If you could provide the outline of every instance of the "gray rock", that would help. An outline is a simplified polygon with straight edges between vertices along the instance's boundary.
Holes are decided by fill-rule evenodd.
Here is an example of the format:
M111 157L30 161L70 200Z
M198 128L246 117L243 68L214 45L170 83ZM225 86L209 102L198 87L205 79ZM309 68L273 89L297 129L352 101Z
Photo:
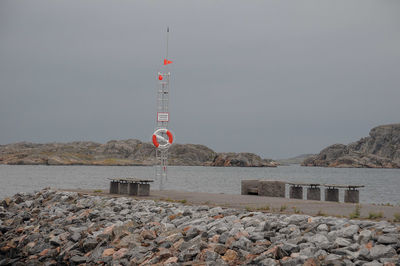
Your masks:
M62 242L59 238L59 236L54 236L49 240L50 244L51 244L55 246L59 246L63 243Z
M373 260L376 260L382 258L390 258L396 255L396 251L390 246L380 245L375 245L370 251L370 255Z
M86 263L87 261L86 257L77 255L74 256L70 258L70 262L77 264Z
M225 244L230 235L228 232L224 232L224 233L220 235L219 239L219 243Z
M298 252L299 250L299 246L297 245L286 242L286 243L283 244L282 249L283 250L288 254L290 254L294 252Z
M357 234L359 229L359 226L357 225L352 225L345 227L338 231L339 235L345 238L353 238L353 235Z
M334 260L338 260L342 259L342 256L335 254L330 254L326 256L325 259L326 262Z
M291 259L281 260L280 261L280 265L283 266L293 266L302 265L302 262L300 258L289 258Z
M368 249L364 247L360 249L359 254L359 258L363 260L369 260L371 259L370 250L368 250Z
M196 227L191 227L187 232L186 230L185 240L188 241L193 238L197 236L198 234L199 236L200 230Z
M329 242L328 238L324 235L320 234L315 234L317 235L312 236L309 241L316 244L324 244L329 243Z
M75 242L78 242L81 238L81 234L76 232L74 233L71 235L70 234L70 239Z
M374 261L363 264L365 266L382 266L383 264L375 260Z
M300 256L304 256L308 258L313 257L314 255L318 250L317 248L313 247L306 247L308 248L301 249L300 252Z
M205 253L205 261L215 261L220 258L220 255L218 253L211 251L207 250Z
M180 253L178 257L178 261L183 262L191 261L200 251L199 247L195 246L192 246L184 250Z
M350 245L351 243L351 242L344 238L339 237L335 240L334 244L340 247L345 247Z
M381 244L397 244L399 241L399 239L393 236L385 235L381 235L383 236L379 236L377 242Z
M284 221L288 223L289 224L293 224L298 225L304 222L308 222L307 221L309 217L309 216L304 215L300 215L294 214L296 215L291 215L287 217Z
M372 233L371 231L366 229L367 230L362 230L359 235L360 239L359 237L358 242L362 243L366 243L370 240L372 239Z
M239 240L235 241L232 245L233 248L237 248L243 250L248 250L252 242L246 238L242 236L242 237L239 238Z
M329 230L328 225L324 224L320 224L317 228L318 231L328 231Z
M28 201L24 201L26 202L24 203L26 207L30 208L33 204L33 201L31 200L26 200Z
M96 247L98 243L96 239L91 238L87 238L84 242L83 244L83 248L85 252L86 252L90 251Z
M259 265L272 266L279 265L274 259L270 258L267 258L259 262L260 263L256 265Z

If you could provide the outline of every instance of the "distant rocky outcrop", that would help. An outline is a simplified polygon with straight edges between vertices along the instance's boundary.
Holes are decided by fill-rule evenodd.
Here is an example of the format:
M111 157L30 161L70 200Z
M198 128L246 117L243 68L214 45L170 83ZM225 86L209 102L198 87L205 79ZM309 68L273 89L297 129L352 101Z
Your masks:
M210 164L212 166L223 166L225 167L229 166L248 167L274 167L278 166L278 163L268 159L263 159L259 156L252 153L219 153Z
M304 160L302 164L304 166L340 167L371 168L400 168L400 124L393 124L391 125L384 125L373 128L370 132L368 137L363 138L356 142L349 144L350 145L336 144L332 145L322 150L318 155L312 156Z
M155 164L155 147L151 144L134 139L126 140L113 140L103 144L92 142L49 143L43 144L39 144L23 142L5 145L0 145L0 164L25 165L122 165L141 165L146 166ZM247 166L251 167L276 166L272 160L264 160L255 154L247 153L229 153L228 158L223 154L218 154L211 149L203 145L189 144L173 144L169 150L169 165L199 166ZM224 163L220 163L222 158L226 158Z
M300 164L306 159L310 157L316 155L314 154L302 154L297 156L285 159L281 159L275 160L281 165L287 165Z

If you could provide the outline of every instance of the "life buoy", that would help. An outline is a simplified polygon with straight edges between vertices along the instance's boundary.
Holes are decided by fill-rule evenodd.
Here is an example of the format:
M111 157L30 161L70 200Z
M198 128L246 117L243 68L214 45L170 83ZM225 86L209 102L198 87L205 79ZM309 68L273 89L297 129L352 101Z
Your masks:
M153 145L157 148L166 148L170 146L173 142L173 136L171 132L167 129L165 128L161 128L159 129L158 129L153 133L152 138ZM164 133L168 136L168 140L167 140L160 134ZM162 144L159 143L162 142Z

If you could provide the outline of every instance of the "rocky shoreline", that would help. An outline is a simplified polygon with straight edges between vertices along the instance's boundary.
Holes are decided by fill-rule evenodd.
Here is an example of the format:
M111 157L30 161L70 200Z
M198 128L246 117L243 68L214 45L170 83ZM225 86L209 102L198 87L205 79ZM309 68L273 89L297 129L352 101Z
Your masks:
M182 203L134 199L127 197L116 197L85 195L74 192L63 192L45 189L36 193L20 193L0 201L0 265L77 265L81 264L94 265L102 264L117 265L281 265L400 265L400 228L396 225L385 221L375 222L364 220L349 220L344 218L320 217L252 212L236 209L205 206L190 206Z
M36 143L22 142L4 145L0 145L0 164L19 165L94 165L117 166L148 166L156 164L155 153L155 148L153 144L134 139L126 140L111 140L104 144L93 142L85 142L81 141L66 143L50 143L40 144ZM203 145L193 144L172 144L169 150L169 165L188 166L209 166L238 167L277 167L278 163L269 159L263 159L258 155L251 153L217 153L211 149Z
M393 124L389 125L384 125L376 127L370 130L369 136L348 145L338 144L334 144L324 149L317 155L311 156L303 161L302 166L315 166L326 167L349 168L400 168L400 124Z

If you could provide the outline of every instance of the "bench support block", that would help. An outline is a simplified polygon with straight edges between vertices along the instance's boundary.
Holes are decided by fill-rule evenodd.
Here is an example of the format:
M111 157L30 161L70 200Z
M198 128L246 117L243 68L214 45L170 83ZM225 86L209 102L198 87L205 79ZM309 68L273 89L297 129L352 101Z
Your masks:
M119 183L119 194L128 194L128 183Z
M138 194L138 183L129 183L129 195L137 196Z
M339 202L339 190L336 188L326 188L325 191L325 201Z
M348 190L345 190L344 198L344 202L351 203L359 203L359 191L357 190L352 189Z
M320 201L321 199L321 192L320 188L316 187L310 187L308 188L307 189L307 200L315 200Z
M268 181L260 180L258 186L258 195L262 196L273 197L285 197L285 192L286 184L285 182L277 181Z
M119 192L119 183L117 182L111 181L110 184L110 194L118 194Z
M138 185L138 196L149 196L150 192L150 184L145 184L141 183L139 184Z
M289 191L289 197L295 199L303 199L303 187L299 186L290 186Z
M257 188L258 186L259 180L242 180L241 183L241 195L247 195L252 194L250 190L253 188Z

